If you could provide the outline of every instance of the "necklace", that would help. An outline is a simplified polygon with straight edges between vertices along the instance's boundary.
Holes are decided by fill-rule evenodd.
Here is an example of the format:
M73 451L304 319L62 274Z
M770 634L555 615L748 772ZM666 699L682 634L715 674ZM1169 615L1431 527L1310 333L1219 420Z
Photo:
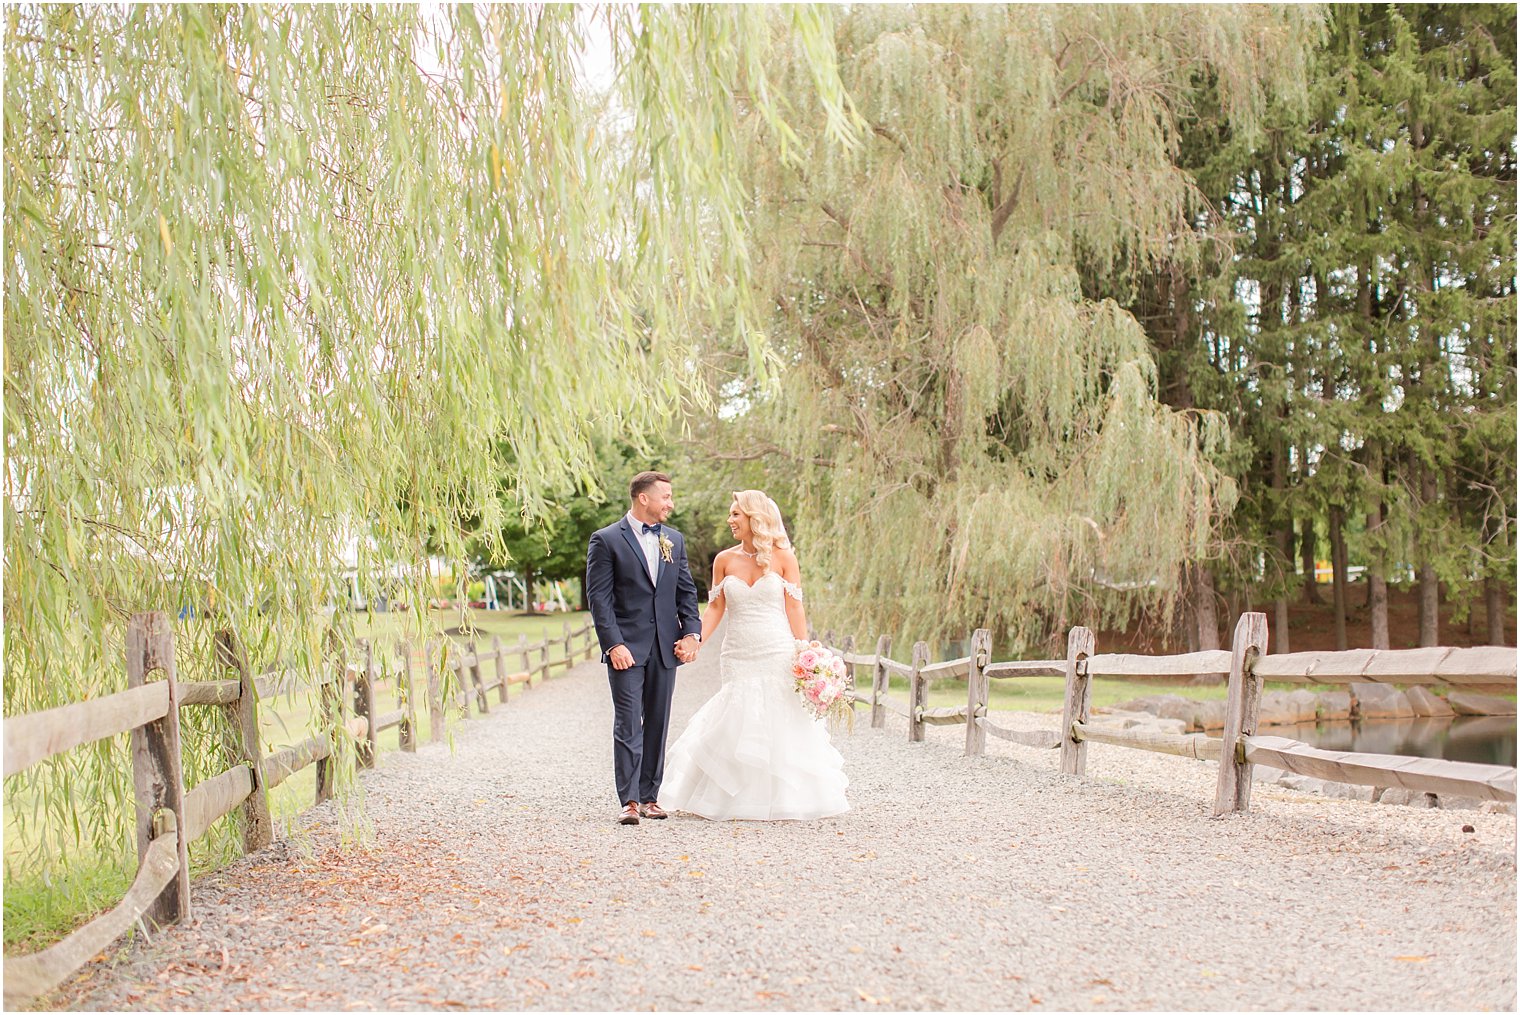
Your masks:
M752 558L757 555L758 551L747 551L743 549L742 545L735 548L742 554Z

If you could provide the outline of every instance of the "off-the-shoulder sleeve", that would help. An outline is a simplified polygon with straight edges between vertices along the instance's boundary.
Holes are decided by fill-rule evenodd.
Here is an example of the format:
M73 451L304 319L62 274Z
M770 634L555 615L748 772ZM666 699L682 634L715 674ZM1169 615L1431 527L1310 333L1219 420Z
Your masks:
M708 599L708 603L712 604L723 595L722 582L712 587L709 592Z
M785 594L800 602L804 600L803 591L801 585L792 583L783 579L783 586Z

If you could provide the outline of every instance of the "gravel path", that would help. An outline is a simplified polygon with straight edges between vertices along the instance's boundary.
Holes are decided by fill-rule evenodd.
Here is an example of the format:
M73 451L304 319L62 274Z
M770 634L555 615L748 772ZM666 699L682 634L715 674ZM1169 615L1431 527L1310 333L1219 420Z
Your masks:
M1061 777L1056 754L989 740L988 758L964 759L961 728L929 728L926 744L908 745L903 719L837 736L851 780L851 813L816 823L711 823L693 817L615 826L606 671L589 663L458 729L456 745L387 756L365 780L368 845L342 850L332 804L308 812L305 849L287 841L194 884L192 922L94 963L47 1003L72 1009L473 1008L540 1009L1515 1009L1516 823L1512 815L1413 809L1309 796L1260 784L1249 815L1212 821L1213 764L1092 744L1086 780ZM716 689L715 648L682 672L674 730ZM1053 717L1015 714L1008 721L1051 729Z

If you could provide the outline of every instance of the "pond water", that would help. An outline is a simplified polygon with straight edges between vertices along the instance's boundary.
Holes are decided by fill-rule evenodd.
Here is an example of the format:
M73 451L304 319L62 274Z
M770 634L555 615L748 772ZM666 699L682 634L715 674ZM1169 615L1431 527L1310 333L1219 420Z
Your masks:
M1321 749L1415 756L1488 764L1515 766L1517 758L1517 717L1480 717L1460 716L1453 718L1390 719L1309 723L1259 728L1260 734L1287 737Z

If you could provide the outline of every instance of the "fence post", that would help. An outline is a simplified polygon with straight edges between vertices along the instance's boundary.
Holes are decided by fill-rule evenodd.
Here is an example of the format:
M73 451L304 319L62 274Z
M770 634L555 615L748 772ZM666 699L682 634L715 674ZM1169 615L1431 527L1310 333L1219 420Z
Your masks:
M1090 680L1086 659L1095 653L1095 636L1091 630L1081 626L1070 629L1066 662L1066 683L1061 730L1062 743L1061 760L1061 773L1081 776L1085 774L1087 744L1074 738L1072 727L1077 722L1087 723L1090 713Z
M244 852L252 853L268 846L272 841L272 823L268 807L267 793L260 767L262 754L257 715L256 688L243 646L232 631L224 629L216 633L214 641L217 666L221 671L233 670L238 674L239 696L236 702L225 706L227 722L236 732L235 755L250 768L252 790L240 806Z
M499 701L502 705L508 702L508 684L504 658L505 651L499 635L493 635L492 643Z
M364 769L374 767L378 733L376 726L378 711L376 705L373 649L370 639L363 639L364 661L362 670L356 677L354 687L354 714L367 720L365 737L357 744L357 764Z
M438 667L434 660L435 643L428 643L425 648L425 656L430 724L430 741L437 742L444 738L444 716Z
M331 798L334 786L341 738L337 731L343 721L342 713L343 685L346 681L347 665L340 655L329 653L329 660L336 665L336 669L321 682L318 690L321 727L330 737L330 749L327 757L318 759L315 765L316 784L315 802L320 803Z
M852 690L850 706L852 717L856 702L853 693L855 672L855 663L846 661L846 672L849 678ZM841 645L841 654L846 656L854 653L855 640L853 635L845 637Z
M487 689L484 682L482 662L477 639L472 636L470 646L473 659L472 671L476 706L480 714L484 715L489 713L489 706L487 696Z
M1248 809L1252 786L1252 765L1245 761L1241 740L1256 733L1262 686L1262 679L1253 673L1255 659L1267 651L1268 639L1267 619L1264 613L1248 612L1241 615L1233 633L1230 677L1222 746L1213 814L1216 818L1230 812L1242 813Z
M525 690L530 689L532 685L531 680L533 666L530 657L530 648L525 634L519 636L518 649L521 655L522 671L528 676L524 683Z
M882 634L878 639L876 647L876 662L873 668L870 723L872 728L884 728L885 720L885 708L882 700L886 693L888 686L887 671L883 661L887 656L891 646L891 638Z
M572 644L572 633L571 626L568 620L563 621L563 628L565 655L565 662L567 670L574 665L574 654Z
M926 642L918 641L913 645L912 662L912 670L909 683L908 720L908 739L910 743L922 742L924 738L924 725L921 720L921 710L927 706L927 684L920 671L928 662L928 648Z
M140 864L153 840L162 834L169 834L171 821L177 841L178 870L175 879L169 882L144 914L160 927L189 918L189 867L184 798L174 634L169 615L161 610L131 616L126 635L126 667L129 688L145 685L148 674L157 668L163 670L168 689L168 708L165 716L133 729L130 733L136 813L136 839ZM170 812L165 818L158 817L160 811Z
M450 638L449 643L452 650L449 654L448 668L452 676L450 689L458 708L460 718L465 719L469 718L470 689L468 668L465 666L463 654Z
M398 729L399 747L403 752L416 753L416 714L412 668L411 647L409 642L404 641L399 645L398 650L403 666L397 676L398 684L397 691L404 714Z
M541 665L540 682L548 680L550 673L550 668L549 647L550 641L546 632L541 645L541 652L540 661ZM532 687L530 679L528 686Z
M990 630L978 629L973 632L969 653L968 686L965 756L980 756L985 754L986 732L977 720L986 714L988 701L988 680L985 670L990 660Z
M597 659L599 655L599 642L592 621L588 619L583 626L583 632L587 641L586 649L588 662Z

